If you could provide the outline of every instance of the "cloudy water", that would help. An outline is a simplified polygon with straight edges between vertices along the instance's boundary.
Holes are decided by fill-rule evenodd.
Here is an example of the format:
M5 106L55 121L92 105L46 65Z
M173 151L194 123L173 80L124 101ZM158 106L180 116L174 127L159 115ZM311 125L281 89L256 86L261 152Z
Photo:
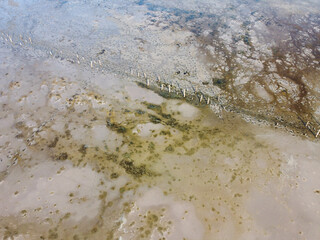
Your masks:
M154 1L150 0L132 1L63 1L9 0L0 2L0 236L4 239L168 239L172 240L251 239L320 239L320 233L320 64L320 4L314 0L294 1L221 1Z

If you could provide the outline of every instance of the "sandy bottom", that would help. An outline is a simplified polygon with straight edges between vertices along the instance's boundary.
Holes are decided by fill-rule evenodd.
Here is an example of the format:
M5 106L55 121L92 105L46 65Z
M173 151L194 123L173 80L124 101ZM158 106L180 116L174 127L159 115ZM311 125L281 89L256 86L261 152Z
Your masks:
M219 119L208 106L197 108L179 100L165 99L147 89L140 87L128 79L111 74L90 73L71 63L50 59L31 59L16 55L5 49L1 49L0 76L1 80L0 99L1 106L0 119L0 234L3 239L187 239L320 239L320 160L320 142L291 135L281 129L250 124L229 113L223 113Z

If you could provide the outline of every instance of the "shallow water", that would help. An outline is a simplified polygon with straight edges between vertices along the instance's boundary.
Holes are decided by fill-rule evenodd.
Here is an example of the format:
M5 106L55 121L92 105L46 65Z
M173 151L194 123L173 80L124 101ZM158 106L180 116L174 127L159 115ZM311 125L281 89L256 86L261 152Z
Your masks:
M192 94L190 88L185 88L187 96L166 78L172 70L171 61L184 62L192 77L193 60L199 75L201 61L180 53L168 61L157 48L163 49L194 33L192 29L204 30L197 24L209 16L198 16L199 9L211 11L204 1L179 6L176 2L168 3L145 1L138 2L122 1L108 4L101 1L79 3L75 1L56 3L47 0L44 5L34 1L9 1L1 5L3 31L12 35L2 34L0 70L1 86L0 145L1 149L0 176L0 235L5 239L213 239L318 239L320 235L320 180L319 142L310 129L294 119L287 109L280 113L292 120L292 126L248 113L245 106L233 101L237 110L231 111L218 102L207 104L209 95L214 102L214 95L207 94L200 103L196 92ZM175 17L188 22L190 28L168 37L165 27L150 32L141 30L146 24L146 13ZM145 38L163 35L160 45L146 47L142 40L140 45L130 40L138 33L124 32L128 24L137 24L132 31L139 29ZM256 89L265 101L251 99L253 112L260 112L259 104L269 102L268 106L280 109L287 105L273 105L265 91L259 85ZM214 13L229 12L230 5L216 1ZM303 11L317 15L317 3L306 2ZM57 22L53 22L45 28L45 16L47 12L56 16ZM103 48L109 54L106 58L92 57ZM319 92L316 88L308 93L311 99L317 99ZM145 55L136 55L135 47L143 45ZM222 100L231 90L220 86ZM213 85L201 84L210 92L218 90ZM70 29L61 16L74 21ZM197 43L193 41L188 48L198 52ZM19 33L29 42L19 44ZM109 39L119 39L121 35L124 42L116 44ZM237 17L241 18L247 14L244 7ZM289 8L275 2L275 9ZM294 0L290 4L292 12L297 9ZM59 41L59 34L72 39ZM22 32L23 24L33 33ZM88 6L86 18L81 15ZM126 51L123 44L132 44ZM194 16L184 20L178 17ZM102 4L104 8L97 8L97 4ZM39 7L29 9L26 5ZM71 54L79 56L72 60ZM305 85L314 83L309 79ZM316 110L311 113L317 118Z

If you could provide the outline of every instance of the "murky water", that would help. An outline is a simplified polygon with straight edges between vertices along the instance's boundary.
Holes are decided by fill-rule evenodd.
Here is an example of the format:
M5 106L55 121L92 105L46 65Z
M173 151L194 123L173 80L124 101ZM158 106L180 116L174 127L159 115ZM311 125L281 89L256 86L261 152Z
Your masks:
M0 234L3 239L254 239L320 239L320 145L317 137L319 113L319 84L317 80L319 69L319 3L310 1L255 2L233 1L223 2L187 1L182 5L177 1L107 1L5 1L1 2L0 91L1 112L0 120ZM284 39L290 35L294 46L285 45ZM309 37L298 38L307 32ZM290 63L289 54L295 58ZM308 66L300 65L308 60Z

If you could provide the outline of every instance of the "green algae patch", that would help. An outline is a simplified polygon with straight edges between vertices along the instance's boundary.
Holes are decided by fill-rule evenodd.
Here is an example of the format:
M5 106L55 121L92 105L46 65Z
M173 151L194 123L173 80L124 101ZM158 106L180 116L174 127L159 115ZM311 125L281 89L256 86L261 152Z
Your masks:
M143 176L150 176L154 175L151 171L147 170L146 165L143 164L139 166L136 166L133 161L126 160L122 160L120 163L120 166L125 169L126 173L130 174L131 175L136 178L139 178Z
M115 179L119 177L119 174L114 172L114 174L113 172L110 176L111 179Z
M59 137L55 137L53 141L47 146L50 148L55 148L59 140Z
M144 102L148 109L156 111L156 112L160 112L162 110L160 105L153 104L145 102Z
M123 126L120 124L113 122L112 122L109 120L107 120L107 122L106 126L112 130L112 131L116 131L118 133L125 133L127 132L127 128Z
M165 152L172 153L174 152L174 148L171 144L167 146L164 150Z
M192 155L196 153L197 151L197 149L195 148L191 148L189 149L185 149L186 151L185 155L191 156Z
M212 81L213 85L215 85L222 89L222 90L226 89L227 84L227 80L223 78L213 78Z
M58 154L60 155L56 158L59 160L66 160L68 158L68 154L65 152L60 153L62 154Z
M148 114L150 122L154 123L155 124L160 124L160 123L171 127L183 132L187 131L191 129L191 126L188 124L180 124L179 121L171 116L171 114L161 114L159 117L155 115L151 114Z
M150 122L155 123L153 124L158 124L162 122L162 120L158 117L154 115L150 114L148 115L149 117Z
M155 150L155 144L152 142L150 142L148 146L148 150L151 152L154 152Z
M108 161L111 161L115 163L118 161L119 156L117 154L111 153L105 153L105 156Z
M78 150L84 157L87 153L87 146L84 144L82 145L81 146Z
M162 132L161 130L159 134L162 135L171 137L172 135L170 131L171 130L162 130Z
M136 111L135 109L135 113L138 115L142 115L145 114L145 111L141 110L142 109L137 109Z

